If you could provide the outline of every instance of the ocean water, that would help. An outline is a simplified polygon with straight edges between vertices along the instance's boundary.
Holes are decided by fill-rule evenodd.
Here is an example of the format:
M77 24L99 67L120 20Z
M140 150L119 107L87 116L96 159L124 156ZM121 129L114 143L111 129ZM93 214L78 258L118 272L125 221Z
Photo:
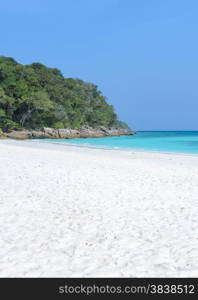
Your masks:
M198 153L198 131L141 131L132 136L109 137L99 138L90 138L68 139L45 139L44 142L49 142L82 146L96 147L105 148L128 149L152 151L170 152L185 153Z

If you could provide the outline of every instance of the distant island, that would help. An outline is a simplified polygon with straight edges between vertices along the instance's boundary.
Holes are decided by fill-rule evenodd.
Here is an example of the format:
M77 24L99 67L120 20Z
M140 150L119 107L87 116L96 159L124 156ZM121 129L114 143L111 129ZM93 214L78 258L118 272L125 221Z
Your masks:
M33 63L29 65L21 65L12 58L0 56L0 135L6 137L24 138L43 137L54 137L63 138L96 136L96 137L112 135L133 134L127 124L119 120L114 110L113 106L108 104L106 99L94 84L85 82L83 80L70 78L64 78L60 70L53 68L49 68L40 63Z

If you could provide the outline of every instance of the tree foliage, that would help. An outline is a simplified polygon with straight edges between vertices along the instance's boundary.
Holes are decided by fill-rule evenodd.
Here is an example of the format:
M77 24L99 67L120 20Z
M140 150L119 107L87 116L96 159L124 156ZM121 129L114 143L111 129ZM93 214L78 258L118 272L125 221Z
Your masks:
M65 78L57 68L49 68L39 63L34 63L30 65L22 65L18 63L12 58L4 57L0 57L0 127L5 131L22 128L33 129L38 129L42 127L67 128L78 128L85 125L95 127L99 126L114 127L126 127L127 125L119 121L112 106L107 103L107 100L98 89L96 85L77 79Z

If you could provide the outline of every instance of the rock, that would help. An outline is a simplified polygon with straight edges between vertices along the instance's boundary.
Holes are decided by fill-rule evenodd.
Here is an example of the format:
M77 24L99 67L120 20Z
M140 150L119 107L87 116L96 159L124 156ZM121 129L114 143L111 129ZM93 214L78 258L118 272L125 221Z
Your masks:
M70 130L70 134L69 138L79 138L80 136L79 130L71 129Z
M69 138L70 134L70 130L68 129L58 129L59 138Z
M26 130L18 131L13 131L9 133L0 133L0 138L12 138L19 139L40 138L61 138L65 139L74 138L80 138L97 137L114 136L127 135L131 135L135 133L131 131L119 128L107 128L103 126L99 126L98 128L93 128L88 126L84 126L79 129L68 129L70 128L64 129L44 128L41 130L34 130L30 131Z
M78 138L79 136L79 131L74 129L58 129L59 138L67 138L65 139L70 138Z
M109 128L107 128L103 126L99 126L98 129L103 132L107 134L108 134Z
M21 131L13 131L9 133L4 133L4 136L8 138L19 139L27 139L32 138L32 134L31 131L25 130Z
M81 138L94 137L100 137L105 135L102 135L99 129L94 129L88 126L84 127L83 127L79 129L79 134Z
M0 133L0 139L6 139L7 137L2 133Z
M31 130L32 136L32 138L44 138L45 136L45 135L44 131L39 131L33 130L32 132Z
M59 136L58 129L50 128L43 128L44 133L44 137L47 138L59 138Z

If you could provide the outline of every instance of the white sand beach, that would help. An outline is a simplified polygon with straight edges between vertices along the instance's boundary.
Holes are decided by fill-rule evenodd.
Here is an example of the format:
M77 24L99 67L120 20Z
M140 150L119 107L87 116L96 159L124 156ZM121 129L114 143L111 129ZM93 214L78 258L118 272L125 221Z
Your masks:
M70 146L64 146L28 141L0 140L0 277L139 277L161 277L182 276L198 277L198 156L128 151L123 151L81 148Z

